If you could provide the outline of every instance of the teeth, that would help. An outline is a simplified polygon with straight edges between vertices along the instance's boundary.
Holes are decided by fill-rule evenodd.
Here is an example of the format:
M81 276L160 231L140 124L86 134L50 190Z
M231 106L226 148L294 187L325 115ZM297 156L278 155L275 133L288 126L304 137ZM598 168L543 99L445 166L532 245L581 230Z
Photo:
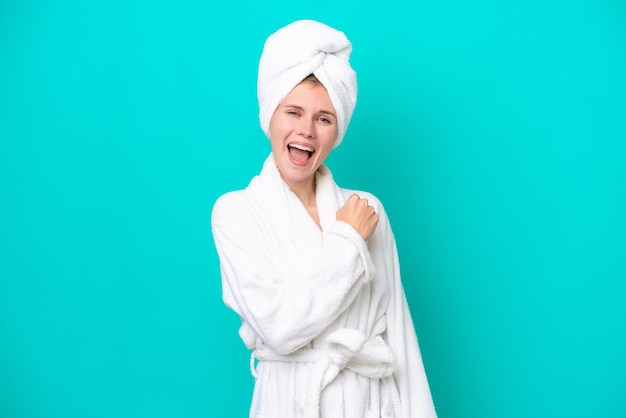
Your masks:
M314 149L304 146L297 144L290 144L287 146L291 147L304 151L306 151L310 153L314 152Z

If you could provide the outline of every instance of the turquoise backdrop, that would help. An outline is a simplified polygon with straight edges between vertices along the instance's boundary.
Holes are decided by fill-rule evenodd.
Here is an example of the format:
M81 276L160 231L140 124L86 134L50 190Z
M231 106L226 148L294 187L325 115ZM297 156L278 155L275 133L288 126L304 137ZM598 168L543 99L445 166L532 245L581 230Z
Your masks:
M384 202L396 233L404 281L440 418L626 417L626 86L626 3L620 0L404 1L235 2L106 0L0 1L0 418L246 417L253 383L248 368L248 354L237 336L238 318L222 304L219 266L210 231L210 208L220 193L245 186L270 151L257 120L256 69L265 36L295 19L314 18L346 31L354 46L353 63L359 76L360 99L345 141L327 161L341 186L372 191Z

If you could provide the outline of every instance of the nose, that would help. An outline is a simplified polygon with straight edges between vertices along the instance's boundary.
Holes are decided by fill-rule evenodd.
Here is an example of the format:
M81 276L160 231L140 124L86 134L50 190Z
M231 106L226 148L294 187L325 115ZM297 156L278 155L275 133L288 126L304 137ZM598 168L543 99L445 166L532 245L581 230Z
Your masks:
M296 133L305 137L310 138L315 138L315 128L314 121L308 118L303 117L299 120Z

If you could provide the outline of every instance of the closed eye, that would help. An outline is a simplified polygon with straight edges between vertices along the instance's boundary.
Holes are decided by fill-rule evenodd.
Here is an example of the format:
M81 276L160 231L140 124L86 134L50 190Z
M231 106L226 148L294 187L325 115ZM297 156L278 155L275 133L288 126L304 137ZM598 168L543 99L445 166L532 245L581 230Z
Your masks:
M336 123L336 116L331 112L323 110L318 113L318 120L322 123L326 125L331 125L335 123Z

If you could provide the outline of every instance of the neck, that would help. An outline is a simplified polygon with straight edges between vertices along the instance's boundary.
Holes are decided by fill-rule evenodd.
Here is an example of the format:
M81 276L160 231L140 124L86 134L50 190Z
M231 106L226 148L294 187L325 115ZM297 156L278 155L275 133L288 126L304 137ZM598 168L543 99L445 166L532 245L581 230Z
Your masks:
M317 208L316 195L316 189L315 174L300 182L291 182L283 178L292 191L299 199L317 226L321 229L321 224Z
M308 208L316 205L316 193L315 174L309 178L300 182L290 182L285 180L288 185L292 191L299 199L303 204L304 206Z

